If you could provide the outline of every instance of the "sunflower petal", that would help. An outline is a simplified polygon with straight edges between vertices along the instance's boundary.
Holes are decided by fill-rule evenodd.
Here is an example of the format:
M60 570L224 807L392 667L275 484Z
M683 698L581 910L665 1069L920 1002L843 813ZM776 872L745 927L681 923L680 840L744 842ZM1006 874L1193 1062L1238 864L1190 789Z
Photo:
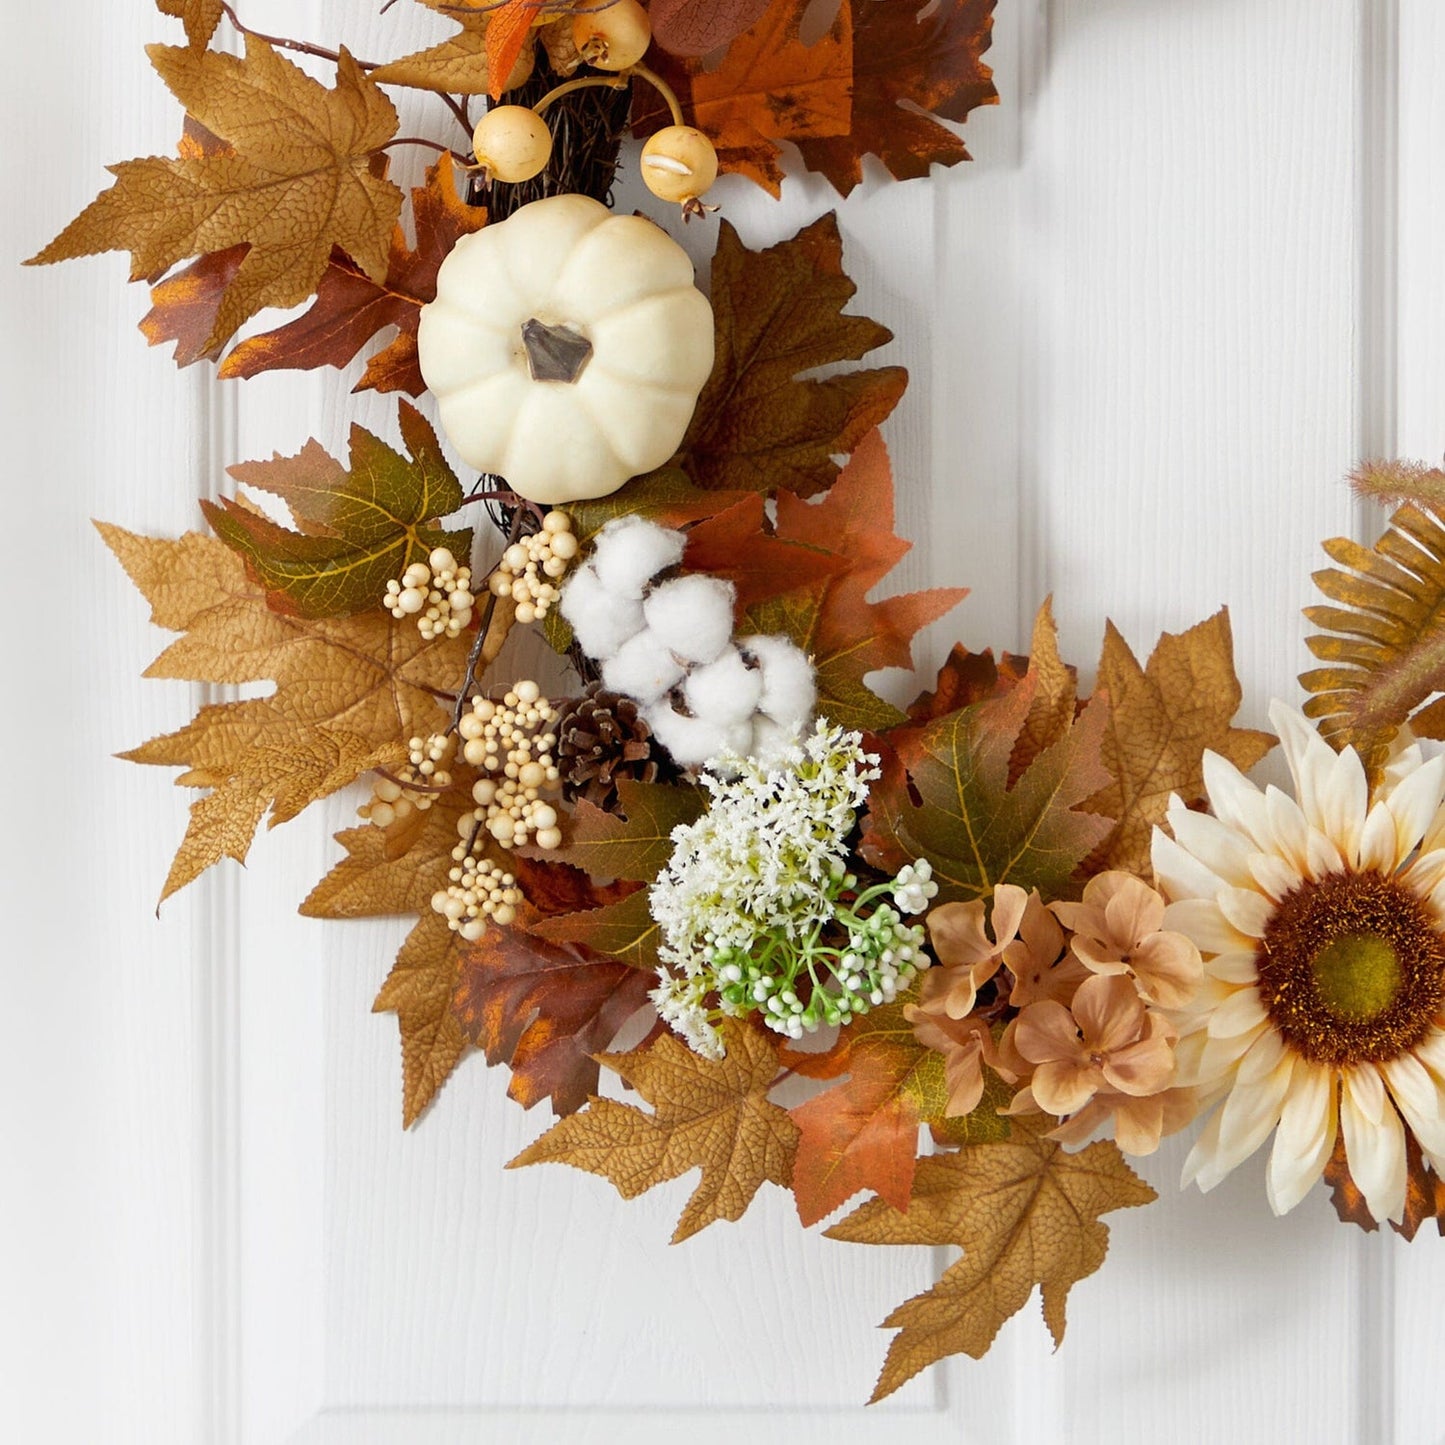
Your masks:
M1227 884L1205 864L1157 826L1152 834L1151 859L1157 883L1171 898L1214 898Z
M1426 1068L1413 1054L1406 1053L1379 1066L1399 1111L1424 1149L1435 1153L1445 1153L1445 1093Z
M1297 1060L1289 1096L1283 1106L1267 1174L1267 1194L1273 1211L1280 1216L1292 1210L1318 1181L1334 1147L1337 1126L1332 1073L1326 1068Z
M1267 1011L1258 989L1253 987L1246 987L1238 990L1218 1007L1209 1018L1208 1031L1211 1037L1226 1038L1238 1036L1267 1021Z
M1370 1116L1373 1111L1372 1089L1378 1089L1383 1102L1383 1088L1373 1066L1365 1066L1344 1071L1340 1115L1348 1167L1376 1221L1401 1217L1405 1199L1407 1176L1404 1131L1399 1114L1387 1103L1382 1103L1377 1119ZM1367 1102L1362 1108L1360 1097L1363 1093ZM1373 1084L1362 1083L1368 1078Z

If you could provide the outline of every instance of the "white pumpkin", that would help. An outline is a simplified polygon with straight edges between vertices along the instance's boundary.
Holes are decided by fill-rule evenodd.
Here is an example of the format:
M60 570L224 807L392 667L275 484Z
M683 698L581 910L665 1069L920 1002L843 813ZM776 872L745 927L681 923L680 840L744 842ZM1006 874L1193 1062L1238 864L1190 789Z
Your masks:
M614 213L587 196L568 194L531 202L506 220L461 238L439 269L436 299L422 309L418 342L421 373L439 403L441 425L463 459L478 471L498 474L521 496L548 505L607 495L632 477L666 463L681 442L713 363L713 318L686 253L651 220Z

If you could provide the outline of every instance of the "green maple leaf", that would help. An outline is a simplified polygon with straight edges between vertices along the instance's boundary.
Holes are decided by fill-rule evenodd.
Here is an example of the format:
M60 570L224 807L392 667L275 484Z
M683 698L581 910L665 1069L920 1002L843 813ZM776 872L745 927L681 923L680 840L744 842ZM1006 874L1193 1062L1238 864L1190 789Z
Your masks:
M341 616L379 606L388 581L438 547L448 547L459 560L470 556L471 530L447 531L432 523L459 508L464 495L428 423L412 405L400 403L400 427L411 457L402 455L358 425L351 428L349 472L313 442L297 456L231 468L237 480L280 497L288 506L300 530L290 530L239 501L201 502L216 535L244 559L249 573L267 590L269 603L280 612L310 618Z
M1038 689L1038 674L1032 671L1006 694L950 712L899 738L899 754L886 756L884 777L874 785L861 852L879 866L895 866L908 859L924 857L931 861L942 901L983 898L1005 880L1050 896L1068 896L1075 871L1111 831L1112 820L1077 810L1112 780L1099 755L1108 717L1107 703L1097 698L1009 784L1010 762Z

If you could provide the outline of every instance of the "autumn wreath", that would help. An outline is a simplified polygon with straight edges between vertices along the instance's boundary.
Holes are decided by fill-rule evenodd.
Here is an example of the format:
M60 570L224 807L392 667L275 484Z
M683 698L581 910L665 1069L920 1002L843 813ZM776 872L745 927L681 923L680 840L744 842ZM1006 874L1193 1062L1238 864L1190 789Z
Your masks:
M909 545L893 533L894 483L878 429L904 393L903 370L857 366L890 332L855 313L834 217L756 252L720 220L706 297L667 225L710 216L719 169L778 191L782 142L846 195L870 155L900 181L968 158L951 122L997 98L984 63L993 0L843 0L820 19L803 0L419 0L458 27L430 49L381 62L251 30L220 0L157 0L187 36L149 55L186 115L177 155L135 160L35 261L124 249L154 298L143 332L227 376L351 364L375 339L357 387L431 399L399 403L400 446L354 426L344 461L321 448L231 467L236 494L203 506L210 531L168 540L100 529L173 641L147 675L272 690L215 704L127 756L177 768L199 795L162 898L319 799L367 780L360 825L338 835L345 855L301 904L311 917L418 916L375 1003L401 1023L405 1124L414 1123L469 1048L510 1069L509 1095L562 1116L512 1163L564 1162L606 1176L626 1195L700 1169L674 1238L741 1215L765 1181L792 1190L804 1226L871 1192L828 1235L871 1244L953 1244L963 1252L931 1290L901 1305L875 1399L952 1352L980 1355L1037 1284L1056 1339L1069 1289L1104 1260L1103 1213L1156 1197L1123 1160L1206 1115L1185 1176L1208 1189L1270 1138L1269 1199L1283 1213L1324 1177L1344 1219L1414 1232L1445 1217L1445 762L1419 740L1445 737L1445 474L1396 464L1362 468L1358 486L1400 506L1376 547L1328 541L1304 711L1272 709L1294 794L1245 779L1277 739L1231 725L1240 697L1225 614L1160 640L1144 664L1110 627L1089 697L1059 655L1050 605L1040 608L1028 657L953 650L932 688L899 711L868 686L878 668L910 667L913 635L963 598L957 587L871 600ZM449 139L401 135L388 87L431 93ZM620 155L672 214L651 219L608 208ZM541 629L566 682L515 676L508 638ZM393 150L437 152L409 197L388 176ZM305 307L274 330L237 334L267 307ZM329 88L285 52L333 67Z

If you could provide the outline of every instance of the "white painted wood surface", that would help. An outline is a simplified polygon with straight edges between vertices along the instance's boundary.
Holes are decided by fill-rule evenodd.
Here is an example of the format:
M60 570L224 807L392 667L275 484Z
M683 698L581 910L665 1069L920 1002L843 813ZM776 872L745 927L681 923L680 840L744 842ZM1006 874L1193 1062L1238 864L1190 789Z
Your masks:
M1283 1222L1269 1215L1257 1160L1209 1197L1177 1193L1178 1144L1144 1165L1163 1202L1113 1219L1111 1259L1072 1296L1069 1339L1054 1356L1034 1310L1008 1326L986 1362L954 1361L870 1412L859 1408L886 1344L873 1323L938 1270L927 1251L858 1249L800 1233L785 1197L772 1190L742 1222L666 1247L687 1181L628 1205L599 1180L554 1168L505 1173L500 1166L547 1122L504 1099L504 1078L469 1060L418 1130L400 1133L395 1023L368 1012L401 926L314 924L294 906L332 859L349 798L259 840L246 874L230 868L151 914L186 797L107 755L182 720L194 690L137 679L162 640L86 518L176 533L231 462L318 439L336 451L352 418L388 430L392 404L348 395L351 377L281 375L221 388L200 368L180 374L133 330L147 302L116 257L40 272L15 269L104 183L103 162L169 148L177 116L139 49L169 27L138 3L11 8L5 115L4 387L11 531L4 729L7 811L0 854L7 1028L0 1063L7 1184L0 1192L0 1434L23 1441L456 1442L543 1440L1058 1441L1442 1441L1439 1344L1445 1249L1432 1233L1412 1246L1338 1227L1321 1193ZM951 639L1019 648L1036 602L1053 591L1069 654L1088 663L1107 614L1139 645L1230 604L1253 723L1304 662L1300 619L1320 536L1364 527L1340 479L1358 452L1445 448L1445 286L1437 256L1445 224L1445 16L1437 0L1002 0L994 59L1004 102L968 125L977 164L900 188L869 182L840 211L862 309L890 324L915 381L887 431L900 481L902 529L919 541L900 582L966 582L975 593L923 649L935 664ZM260 28L346 39L360 55L393 52L443 27L416 7L248 0L242 11ZM780 238L830 204L821 182L790 180L781 206L729 185L725 210L753 243Z

